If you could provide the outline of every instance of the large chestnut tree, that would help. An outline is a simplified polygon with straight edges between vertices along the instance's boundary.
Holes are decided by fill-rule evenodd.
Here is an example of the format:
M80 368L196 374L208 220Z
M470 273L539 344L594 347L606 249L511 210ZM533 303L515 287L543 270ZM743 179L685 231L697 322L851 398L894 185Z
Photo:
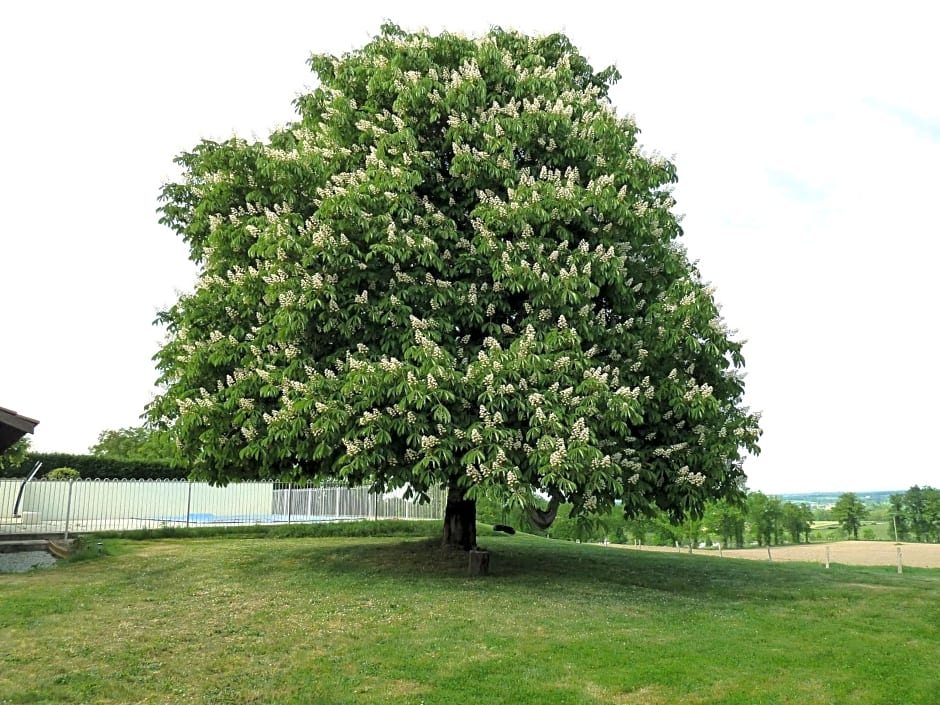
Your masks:
M671 190L676 178L672 163L641 151L634 119L618 116L607 95L617 70L595 71L564 35L533 37L496 28L480 38L410 33L389 24L367 46L339 57L319 55L309 60L319 87L296 100L297 118L262 142L206 140L177 158L183 177L163 188L162 220L185 240L201 273L194 290L158 316L169 334L156 359L164 392L149 407L150 420L173 430L179 453L199 476L219 483L251 478L321 479L371 484L376 491L404 487L420 496L441 484L448 489L444 541L467 549L475 545L475 499L485 494L531 510L533 520L546 525L563 503L586 522L620 502L628 515L655 505L677 517L700 514L707 500L742 495L744 454L757 451L758 419L743 406L742 349L724 324L713 296L683 248Z

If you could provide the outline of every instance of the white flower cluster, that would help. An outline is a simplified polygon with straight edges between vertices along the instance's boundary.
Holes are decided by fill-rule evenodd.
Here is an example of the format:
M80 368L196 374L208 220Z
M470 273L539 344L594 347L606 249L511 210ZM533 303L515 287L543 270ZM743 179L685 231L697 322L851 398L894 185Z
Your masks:
M551 454L549 460L549 465L553 468L558 468L567 456L567 449L563 438L557 438L555 444L555 449Z
M691 472L687 465L680 468L677 476L676 481L679 484L688 484L697 487L704 485L706 478L704 474L697 472Z
M585 417L579 417L572 426L570 437L570 442L578 442L587 443L590 438L590 431L584 418Z
M383 414L377 409L374 409L363 412L358 421L360 426L366 426L374 422L380 418Z
M688 442L682 442L666 447L659 447L653 450L653 456L669 459L674 454L680 452L688 447Z
M497 410L497 411L491 415L485 406L481 405L479 409L479 415L484 424L484 428L495 428L503 423L503 418L501 412Z
M603 367L593 367L585 370L582 377L586 380L590 379L595 381L602 385L607 386L610 380L611 374Z
M262 280L269 285L286 282L289 278L287 273L283 269L278 269L271 273L262 275Z
M695 383L694 379L690 379L687 384L688 388L684 395L684 400L689 403L697 397L704 399L710 397L713 392L713 388L706 383L699 385Z
M375 436L369 435L361 439L357 439L343 438L343 443L349 456L354 457L364 450L368 450L374 448L376 444Z
M641 393L641 391L639 387L630 388L625 386L621 386L615 391L615 395L627 398L638 399Z

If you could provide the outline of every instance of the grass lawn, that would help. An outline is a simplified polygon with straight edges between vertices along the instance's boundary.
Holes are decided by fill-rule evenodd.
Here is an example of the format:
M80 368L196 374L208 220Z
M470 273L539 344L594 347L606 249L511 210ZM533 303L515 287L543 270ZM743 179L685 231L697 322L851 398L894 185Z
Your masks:
M865 520L862 524L859 533L859 539L866 540L895 541L893 526L890 522L878 522ZM839 523L834 521L813 522L811 531L820 535L815 540L824 542L841 540L852 537L841 530Z
M891 569L752 562L682 554L629 551L481 531L480 542L493 551L490 578L467 578L465 557L443 555L435 539L410 536L270 538L231 536L137 540L104 539L105 555L23 575L0 575L0 703L296 703L555 704L776 703L821 704L936 703L940 689L940 571L911 569L899 576Z

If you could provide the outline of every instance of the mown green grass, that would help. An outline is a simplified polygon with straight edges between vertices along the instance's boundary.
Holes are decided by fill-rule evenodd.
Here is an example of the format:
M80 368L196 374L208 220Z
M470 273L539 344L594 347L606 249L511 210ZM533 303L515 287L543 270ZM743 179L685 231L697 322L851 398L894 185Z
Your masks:
M779 703L820 704L935 703L940 687L937 671L940 638L940 571L910 570L899 576L888 568L819 567L624 550L483 532L480 541L494 552L489 578L467 578L465 556L443 553L434 537L372 537L103 539L105 555L30 574L0 576L0 703L434 703L578 704L591 703Z

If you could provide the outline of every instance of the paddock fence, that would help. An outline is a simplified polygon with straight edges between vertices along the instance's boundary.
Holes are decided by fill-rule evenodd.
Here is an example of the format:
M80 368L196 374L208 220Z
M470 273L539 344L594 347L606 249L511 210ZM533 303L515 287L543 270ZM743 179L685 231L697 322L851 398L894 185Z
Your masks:
M431 491L429 503L406 499L400 493L372 494L367 487L326 486L268 482L242 482L215 488L207 483L182 480L26 480L21 479L0 479L0 534L35 533L62 533L66 538L70 533L149 528L257 524L280 524L392 519L442 520L446 503L446 493L443 489Z

